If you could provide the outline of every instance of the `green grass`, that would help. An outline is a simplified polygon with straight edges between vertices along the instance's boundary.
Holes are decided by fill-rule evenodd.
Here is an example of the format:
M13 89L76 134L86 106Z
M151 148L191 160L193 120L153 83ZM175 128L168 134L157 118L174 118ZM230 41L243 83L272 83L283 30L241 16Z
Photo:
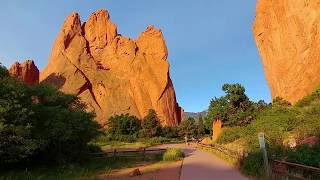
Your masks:
M148 147L156 145L163 144L179 143L181 142L179 139L175 138L156 137L145 139L138 139L138 140L134 142L130 142L112 141L105 141L104 142L103 137L99 137L98 139L90 143L90 144L101 147L102 149L107 150L105 149L122 148L129 148L136 149Z
M163 155L163 161L174 161L181 160L184 156L184 155L181 149L179 148L169 148L171 149L167 149L165 153Z
M125 142L113 141L109 141L111 142L101 143L95 143L95 144L100 146L103 149L120 148L131 148L136 149L143 148L149 146L146 143L142 142L135 142L129 143Z
M129 157L106 158L102 159L91 160L82 164L68 164L59 166L49 167L47 166L21 169L11 169L6 171L0 172L0 180L17 180L30 179L39 180L72 179L96 179L96 176L100 174L108 174L114 169L133 167L139 164L146 162L160 162L162 159L162 154L156 154L148 155L145 159L141 154L137 154Z

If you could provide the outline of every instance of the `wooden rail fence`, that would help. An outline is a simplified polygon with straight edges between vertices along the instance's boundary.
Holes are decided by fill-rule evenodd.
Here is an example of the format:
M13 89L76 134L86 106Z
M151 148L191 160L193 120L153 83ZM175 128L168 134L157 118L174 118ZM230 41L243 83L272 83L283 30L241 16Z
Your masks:
M138 153L142 154L144 156L149 153L158 153L168 150L165 148L149 148L151 149L144 148L140 148L142 149L130 150L114 149L111 151L104 151L96 153L87 153L94 158L99 158L116 157L125 156L136 155Z
M196 143L202 147L210 148L221 152L227 155L237 159L242 159L244 155L244 153L241 153L227 148L220 145L214 144L208 144Z
M308 179L320 179L320 168L309 166L304 165L296 163L289 162L277 160L269 159L271 167L273 180L274 179L280 179L281 177L285 177L287 180L288 178L295 179L299 179L303 180Z

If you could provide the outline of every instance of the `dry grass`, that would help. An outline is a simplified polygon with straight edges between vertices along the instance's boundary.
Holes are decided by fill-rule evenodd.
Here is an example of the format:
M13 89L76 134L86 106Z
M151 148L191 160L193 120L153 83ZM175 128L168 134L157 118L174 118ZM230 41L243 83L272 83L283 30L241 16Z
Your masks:
M239 165L239 161L238 158L236 158L232 156L226 154L220 151L216 150L212 148L202 147L198 147L198 149L211 153L222 159L228 163L229 164L233 166L237 166Z

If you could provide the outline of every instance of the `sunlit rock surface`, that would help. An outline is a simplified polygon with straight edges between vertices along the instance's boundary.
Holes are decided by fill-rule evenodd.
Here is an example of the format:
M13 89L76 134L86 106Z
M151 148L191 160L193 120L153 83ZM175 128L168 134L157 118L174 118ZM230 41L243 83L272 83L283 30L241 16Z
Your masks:
M88 105L87 110L96 112L98 123L104 125L109 117L116 114L129 113L138 117L143 118L147 113L149 109L155 109L161 120L162 125L172 126L178 124L181 119L181 110L177 103L174 88L169 73L168 53L164 38L160 30L152 26L147 27L145 31L141 33L136 40L124 37L117 33L117 26L111 22L109 14L106 10L99 10L91 14L87 22L81 23L78 13L73 13L67 17L57 38L53 46L51 56L48 64L45 69L41 72L40 80L49 82L55 85L65 92L78 95Z
M313 91L320 83L320 0L257 0L256 17L253 30L257 46L261 55L264 69L267 81L271 90L272 98L281 97L292 103L296 102Z

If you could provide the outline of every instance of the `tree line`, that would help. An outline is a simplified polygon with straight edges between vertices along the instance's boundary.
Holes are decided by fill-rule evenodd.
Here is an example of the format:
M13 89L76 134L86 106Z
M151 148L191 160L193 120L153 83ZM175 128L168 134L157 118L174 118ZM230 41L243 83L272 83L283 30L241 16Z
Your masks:
M177 126L162 126L159 118L155 110L150 109L145 117L141 120L135 116L127 114L116 115L109 118L107 122L107 128L104 134L111 140L125 141L130 142L135 141L139 139L145 139L157 137L174 138L182 138L180 137L194 138L201 137L205 132L203 121L202 119L197 122L194 118L189 118L183 121Z

